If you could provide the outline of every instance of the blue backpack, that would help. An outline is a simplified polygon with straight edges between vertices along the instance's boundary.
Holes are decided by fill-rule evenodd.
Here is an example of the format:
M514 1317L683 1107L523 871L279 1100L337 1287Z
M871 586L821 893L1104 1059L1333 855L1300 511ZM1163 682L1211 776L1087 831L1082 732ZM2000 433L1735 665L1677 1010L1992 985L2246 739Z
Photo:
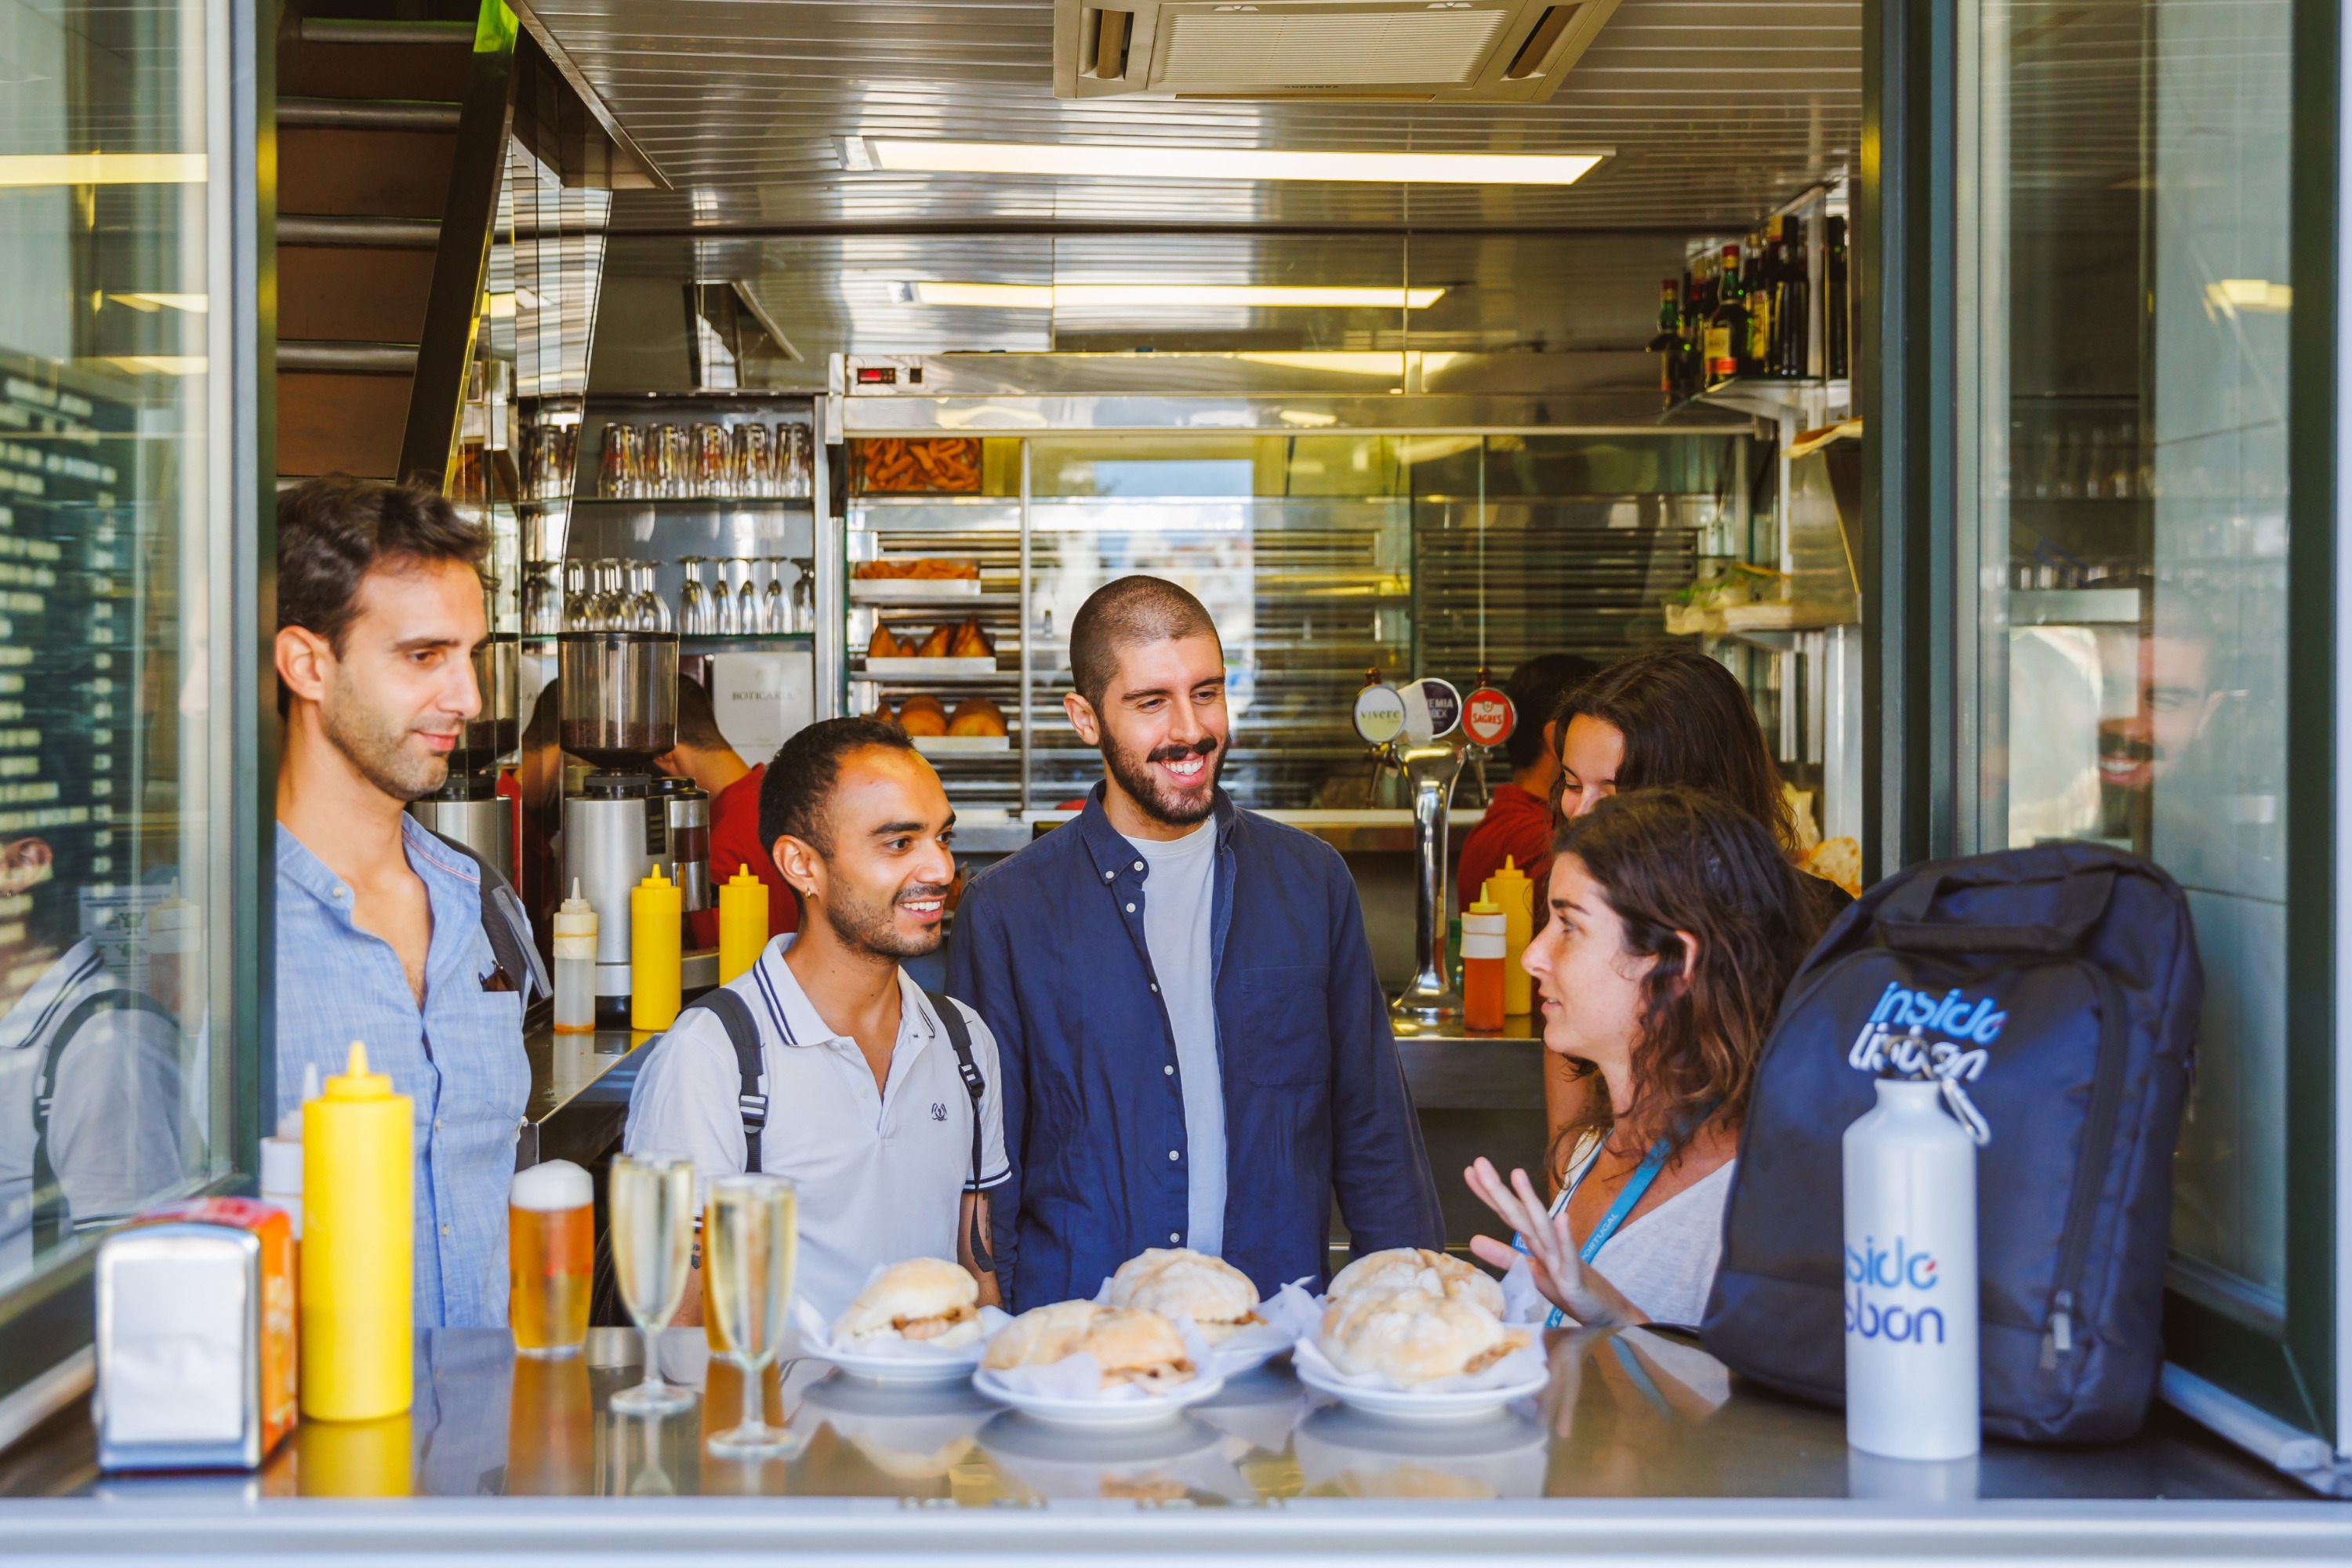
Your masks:
M1924 1065L1959 1085L1990 1132L1978 1157L1982 1405L1986 1431L2021 1441L2090 1441L2126 1437L2143 1424L2161 1368L2160 1319L2172 1201L2172 1161L2204 988L2188 905L2179 886L2149 861L2095 844L2060 842L1913 868L1871 889L1831 927L1793 980L1760 1061L1726 1212L1722 1257L1701 1330L1706 1349L1736 1371L1784 1393L1833 1405L1843 1400L1842 1135L1874 1103L1880 1064Z

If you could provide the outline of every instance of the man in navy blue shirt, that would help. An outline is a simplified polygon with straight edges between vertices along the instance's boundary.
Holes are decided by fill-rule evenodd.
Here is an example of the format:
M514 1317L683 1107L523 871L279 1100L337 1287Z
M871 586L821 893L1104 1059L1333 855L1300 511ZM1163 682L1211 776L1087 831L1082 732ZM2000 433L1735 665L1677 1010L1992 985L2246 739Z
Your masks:
M1230 737L1223 652L1212 618L1193 595L1161 579L1130 575L1097 589L1071 623L1070 723L1103 756L1106 774L1078 817L973 879L958 910L948 990L977 1008L999 1042L1005 1141L1014 1176L996 1193L998 1279L1015 1310L1095 1292L1104 1277L1145 1247L1187 1246L1224 1257L1268 1293L1296 1278L1324 1279L1335 1192L1355 1251L1444 1244L1444 1224L1369 950L1353 881L1337 852L1314 837L1236 807L1217 783Z

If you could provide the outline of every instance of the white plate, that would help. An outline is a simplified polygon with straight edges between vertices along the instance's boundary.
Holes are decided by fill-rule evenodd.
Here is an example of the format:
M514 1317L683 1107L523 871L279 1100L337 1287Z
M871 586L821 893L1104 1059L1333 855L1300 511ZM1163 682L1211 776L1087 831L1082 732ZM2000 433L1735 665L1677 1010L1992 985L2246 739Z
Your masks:
M949 579L885 578L853 578L849 584L849 599L854 603L930 602L975 597L982 591L978 577Z
M920 1357L864 1354L845 1351L821 1353L811 1350L810 1357L828 1363L850 1376L879 1383L920 1384L954 1382L968 1379L979 1363L986 1347L983 1340L953 1353Z
M957 735L937 736L919 735L911 738L916 750L921 754L928 755L1003 752L1010 750L1010 737L1005 735Z
M1074 1398L1044 1396L1007 1387L991 1369L983 1368L973 1374L972 1384L977 1391L1035 1420L1055 1425L1101 1429L1133 1428L1174 1420L1189 1406L1213 1397L1224 1386L1223 1377L1201 1374L1171 1393L1139 1398Z
M1425 1422L1451 1422L1480 1419L1502 1411L1511 1401L1540 1393L1549 1382L1549 1373L1516 1384L1486 1389L1437 1393L1425 1393L1367 1387L1319 1373L1306 1363L1297 1363L1294 1369L1302 1384L1335 1397L1353 1410L1389 1420Z

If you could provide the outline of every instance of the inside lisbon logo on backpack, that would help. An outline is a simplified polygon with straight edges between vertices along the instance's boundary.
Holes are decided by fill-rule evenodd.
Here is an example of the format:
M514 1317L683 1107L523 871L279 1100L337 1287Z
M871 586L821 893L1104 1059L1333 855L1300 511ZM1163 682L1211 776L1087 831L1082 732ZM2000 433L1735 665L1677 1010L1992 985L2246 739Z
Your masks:
M1990 993L1973 999L1956 987L1939 996L1928 990L1913 990L1895 981L1888 984L1850 1047L1847 1060L1852 1068L1875 1076L1891 1069L1901 1075L1971 1081L1979 1078L1989 1059L1986 1048L2000 1034L2008 1017Z

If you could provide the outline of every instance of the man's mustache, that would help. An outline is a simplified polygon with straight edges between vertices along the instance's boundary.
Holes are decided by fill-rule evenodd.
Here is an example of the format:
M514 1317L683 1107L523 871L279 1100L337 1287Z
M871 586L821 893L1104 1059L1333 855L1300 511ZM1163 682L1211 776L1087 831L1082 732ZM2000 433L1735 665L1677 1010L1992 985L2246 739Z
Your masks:
M1214 736L1204 735L1201 740L1189 745L1174 744L1160 746L1148 753L1147 762L1170 763L1193 756L1207 757L1218 750L1219 742Z
M952 884L915 884L903 889L893 901L898 904L935 900L944 900L951 889Z

